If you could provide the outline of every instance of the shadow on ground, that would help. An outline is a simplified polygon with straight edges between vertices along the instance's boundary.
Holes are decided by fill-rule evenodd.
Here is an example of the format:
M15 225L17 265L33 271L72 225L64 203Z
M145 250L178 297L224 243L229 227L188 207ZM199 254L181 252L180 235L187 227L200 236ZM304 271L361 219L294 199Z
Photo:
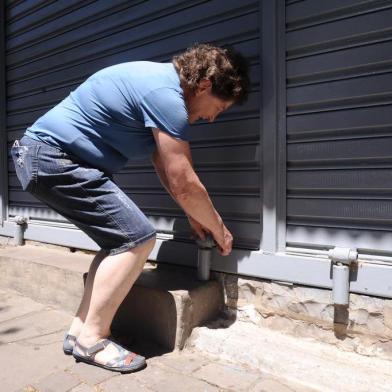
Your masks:
M147 359L154 357L161 356L172 351L150 339L143 338L139 337L131 337L124 335L117 335L113 331L113 335L120 345L129 350L137 353L143 356Z

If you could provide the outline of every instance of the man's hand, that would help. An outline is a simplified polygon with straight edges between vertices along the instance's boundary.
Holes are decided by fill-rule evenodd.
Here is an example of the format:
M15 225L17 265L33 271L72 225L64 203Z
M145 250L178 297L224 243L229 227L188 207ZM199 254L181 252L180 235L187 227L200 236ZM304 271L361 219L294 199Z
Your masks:
M219 235L212 233L213 235L215 240L218 244L219 249L222 256L226 256L230 254L232 249L233 237L229 230L228 230L224 224L223 225L223 233Z
M193 232L202 240L205 240L207 234L210 234L210 231L198 222L188 215L188 220Z
M218 235L211 232L206 228L194 219L188 215L187 215L189 223L193 231L201 240L205 240L207 234L211 234L217 243L220 252L222 256L226 256L230 254L232 249L233 237L230 232L222 222L223 227L223 231Z

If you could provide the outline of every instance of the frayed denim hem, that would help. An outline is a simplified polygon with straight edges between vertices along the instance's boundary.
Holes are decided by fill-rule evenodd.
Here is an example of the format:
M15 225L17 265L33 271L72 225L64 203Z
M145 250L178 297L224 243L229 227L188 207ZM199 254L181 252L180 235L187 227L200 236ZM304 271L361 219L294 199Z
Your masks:
M139 239L138 240L127 243L117 248L109 249L105 250L108 255L109 256L113 256L118 254L123 253L138 246L139 246L148 241L156 236L156 231L152 231L154 232L148 234L148 235L144 236Z

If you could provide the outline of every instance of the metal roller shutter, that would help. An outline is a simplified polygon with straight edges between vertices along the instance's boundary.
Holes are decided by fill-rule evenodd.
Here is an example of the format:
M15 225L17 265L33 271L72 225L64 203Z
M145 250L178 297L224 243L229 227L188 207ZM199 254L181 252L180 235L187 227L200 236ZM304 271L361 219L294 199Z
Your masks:
M329 0L325 1L286 1L287 92L287 245L300 247L353 246L374 253L390 253L392 249L392 79L392 1Z
M250 249L259 248L261 228L259 141L259 101L259 1L232 1L168 0L164 2L119 0L73 0L61 1L39 0L19 1L9 1L6 10L6 40L7 130L8 146L23 134L25 128L62 99L90 75L101 68L118 63L136 60L169 61L171 56L195 42L215 41L219 44L230 44L245 54L251 61L252 90L249 101L243 106L231 109L213 124L201 123L192 127L192 149L196 170L210 192L213 201L236 238L235 246ZM114 177L116 182L146 213L160 232L172 234L178 239L185 240L189 237L187 221L181 211L163 189L149 162L137 162L129 165ZM9 156L9 216L24 215L30 216L30 224L47 222L60 227L68 222L43 205L31 195L21 190Z

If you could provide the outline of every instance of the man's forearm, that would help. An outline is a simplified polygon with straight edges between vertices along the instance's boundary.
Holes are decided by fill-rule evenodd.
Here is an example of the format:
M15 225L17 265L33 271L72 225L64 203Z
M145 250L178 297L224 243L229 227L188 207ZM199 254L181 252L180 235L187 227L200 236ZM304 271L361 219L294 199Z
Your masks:
M171 190L170 185L164 170L154 163L155 168L161 183L174 200L179 204L186 214L190 216L212 232L216 232L222 229L222 221L219 215L213 206L213 205L203 184L199 180L196 175L195 181L194 181L192 186L180 193L176 194Z
M170 195L173 199L173 200L177 202L177 201L174 195L171 191L169 185L166 175L166 173L159 167L154 163L155 169L159 179L162 185Z
M187 214L213 233L221 235L223 230L223 223L221 217L215 209L206 189L200 181L188 184L186 191L176 194L175 192L175 198L177 202Z

